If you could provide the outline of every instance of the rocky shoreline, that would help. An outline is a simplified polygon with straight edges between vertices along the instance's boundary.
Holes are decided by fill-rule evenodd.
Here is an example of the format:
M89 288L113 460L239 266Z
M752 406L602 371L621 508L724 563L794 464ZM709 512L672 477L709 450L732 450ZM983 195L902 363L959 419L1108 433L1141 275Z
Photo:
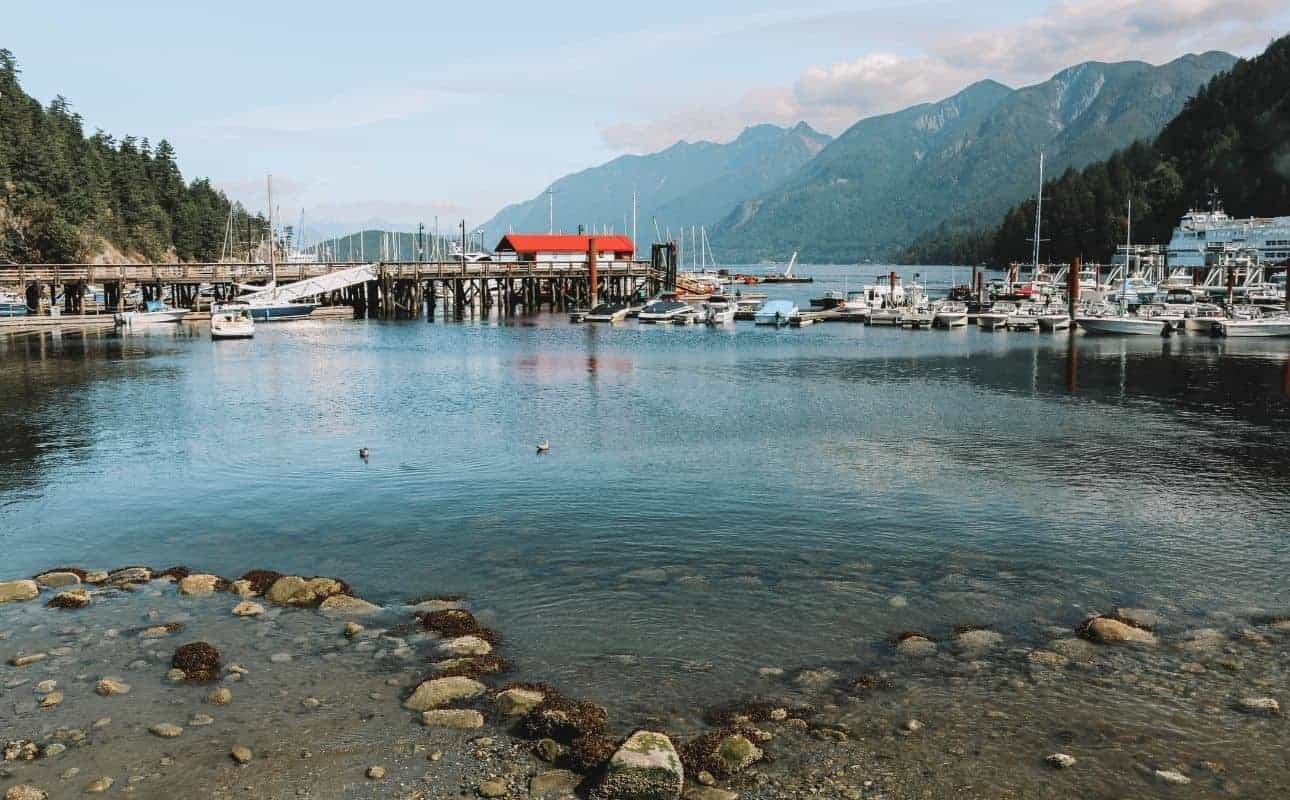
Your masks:
M1017 643L987 626L961 626L944 638L910 630L891 637L887 661L873 669L839 665L757 666L764 696L691 712L702 725L674 725L676 714L660 712L655 725L615 728L609 709L516 674L500 632L481 623L461 597L437 596L384 606L362 599L344 579L253 570L233 579L187 569L132 566L107 571L60 566L27 579L0 582L0 702L6 714L0 782L5 800L30 800L104 793L139 796L590 798L594 800L722 800L782 797L1119 797L1125 790L1149 795L1187 790L1190 796L1285 796L1282 702L1289 668L1290 618L1258 612L1220 627L1165 632L1159 612L1130 608L1086 615L1071 628L1053 628L1043 643ZM1191 704L1203 713L1169 715L1168 708ZM1167 711L1143 712L1145 697Z

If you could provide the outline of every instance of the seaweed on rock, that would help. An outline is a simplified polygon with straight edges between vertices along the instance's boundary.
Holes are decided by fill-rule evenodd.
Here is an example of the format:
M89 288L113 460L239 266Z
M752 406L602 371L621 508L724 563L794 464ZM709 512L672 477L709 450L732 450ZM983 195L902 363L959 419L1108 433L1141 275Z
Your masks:
M425 630L437 633L445 637L454 638L465 636L474 636L494 645L500 644L501 636L496 630L482 627L471 612L461 609L446 609L438 611L418 613L416 616Z
M177 565L153 574L153 579L168 578L178 581L193 574L192 570L187 566Z
M276 571L255 569L247 572L238 579L247 581L253 591L259 595L264 595L268 590L282 575Z
M457 676L475 679L485 676L497 675L509 672L512 668L511 664L498 655L490 653L484 655L458 659L459 663L436 671L430 678L453 677Z
M608 719L608 713L604 707L585 701L574 701L556 693L547 697L521 720L519 729L526 737L536 739L549 738L567 745L577 738L604 733Z
M569 744L568 750L558 759L561 765L574 772L585 775L596 775L601 772L625 740L613 738L602 731L574 738Z
M180 646L175 652L172 658L172 667L181 670L184 674L184 680L192 682L208 682L218 678L220 671L220 655L218 650L208 643L199 641Z

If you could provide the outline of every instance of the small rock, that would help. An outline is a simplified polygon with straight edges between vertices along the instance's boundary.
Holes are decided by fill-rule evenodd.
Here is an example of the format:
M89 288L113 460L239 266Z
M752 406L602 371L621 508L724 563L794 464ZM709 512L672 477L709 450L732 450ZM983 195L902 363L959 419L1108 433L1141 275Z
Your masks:
M4 800L47 800L48 794L43 790L28 784L18 784L9 788L4 795Z
M107 583L118 584L139 584L149 582L152 578L152 573L150 569L145 567L129 567L109 572L107 578Z
M321 706L321 701L314 697L306 697L301 702L302 706L309 709L315 709Z
M34 578L35 582L39 585L46 588L61 588L77 585L81 583L81 579L76 573L64 571L52 571L38 575Z
M357 615L368 615L380 612L381 607L364 600L344 594L338 594L326 598L319 606L320 611L334 616Z
M30 653L18 654L13 656L9 659L9 663L15 667L22 667L45 660L49 654L42 652L34 652Z
M896 652L902 656L916 658L935 655L937 651L937 644L927 637L915 634L906 636L899 641L895 648Z
M254 589L252 583L248 580L240 579L232 582L229 589L236 595L243 598L248 598L258 596Z
M19 580L17 581L0 582L0 603L29 601L36 598L39 594L39 588L36 582L32 580Z
M232 609L232 613L237 616L247 617L248 616L258 616L265 613L265 609L261 604L247 600L239 603Z
M235 762L239 764L247 764L252 760L253 754L250 748L239 744L233 746L230 751L230 755Z
M1163 621L1161 615L1157 612L1145 609L1126 607L1117 607L1115 610L1115 615L1128 621L1136 625L1147 628L1153 628L1159 625Z
M109 726L112 720L109 716L95 720L91 727L96 730L98 730Z
M227 688L221 687L212 691L206 698L206 703L217 705L226 705L232 701L232 692Z
M356 636L364 630L364 627L358 623L351 621L345 623L344 630L343 628L344 634L347 638L352 638Z
M1083 621L1076 629L1077 634L1086 639L1103 645L1130 644L1155 645L1157 640L1152 632L1120 620L1107 617L1095 616Z
M757 669L757 673L760 677L767 678L772 678L781 677L785 674L785 670L780 667L764 666Z
M69 780L75 777L80 773L80 769L75 766L64 771L60 776L60 780Z
M93 780L86 784L85 788L85 792L90 793L103 793L108 791L112 786L114 782L111 777L104 776Z
M699 772L696 778L697 782L703 786L709 787L715 786L717 782L715 777L709 771L704 770Z
M738 794L732 791L714 787L689 785L682 796L686 800L738 800ZM842 796L850 799L847 790L843 790ZM861 794L856 792L854 797L859 798Z
M284 605L315 605L329 597L344 592L344 586L340 582L330 578L318 577L307 579L297 576L282 576L273 583L265 594L266 599L274 603Z
M1157 769L1154 773L1155 777L1162 782L1173 785L1187 785L1192 782L1190 778L1176 770L1167 770Z
M169 723L159 723L150 727L149 730L153 735L163 738L174 738L179 736L183 733L183 728L177 725Z
M58 706L64 699L63 691L55 690L43 696L40 701L41 708L50 708Z
M1068 658L1058 653L1040 649L1030 651L1027 657L1029 662L1035 666L1049 668L1060 668L1066 666L1069 662Z
M539 757L543 760L549 763L554 763L566 752L566 748L554 740L549 738L543 738L536 744L536 750Z
M41 751L41 757L46 758L51 758L63 754L67 749L66 745L58 742L54 742L44 746Z
M195 596L204 596L213 594L216 590L220 580L217 576L209 574L192 574L180 579L178 583L179 592L184 595Z
M290 653L280 652L279 653L275 653L270 656L269 661L276 664L287 663L291 662L293 659Z
M34 692L38 694L46 694L53 691L57 688L57 681L52 679L47 679L36 684L33 688Z
M1046 763L1057 769L1066 769L1074 766L1078 762L1073 756L1064 753L1053 753L1045 759Z
M508 789L506 782L500 778L491 778L480 783L477 788L476 791L479 796L485 798L498 798L506 796Z
M498 693L495 697L494 701L497 708L504 716L522 716L526 714L542 702L545 698L545 694L539 691L517 688L513 688Z
M112 696L126 694L131 691L131 686L115 678L102 678L96 685L95 692L102 696Z
M215 719L209 715L202 713L196 713L190 718L188 725L195 727L199 727L211 725L215 722Z
M140 638L147 639L157 639L167 637L174 631L170 626L164 625L146 627L140 634Z
M374 765L367 768L366 775L369 779L376 780L382 780L386 775L386 770L383 766Z
M724 737L714 751L713 756L720 764L727 774L735 774L762 759L764 753L744 736L739 734Z
M441 760L444 755L442 751L434 751L429 754L428 759L432 762L437 762Z
M1237 701L1238 708L1245 712L1253 714L1276 715L1280 714L1280 706L1278 700L1270 697L1244 697Z
M172 682L181 682L185 680L186 676L185 672L181 669L176 668L172 668L167 671L166 676L167 679Z
M479 711L464 709L431 709L423 712L421 718L423 724L429 727L439 727L460 730L471 730L481 728L485 722L483 716Z
M902 731L910 734L919 732L924 728L924 724L920 721L916 719L908 719L902 726Z
M48 605L51 607L65 609L79 609L87 607L91 602L91 596L87 590L83 588L76 588L57 593Z
M244 675L249 674L249 670L239 664L233 663L228 665L227 670L228 673L233 674Z
M96 585L106 583L108 580L109 575L106 571L96 570L86 572L84 580L86 583Z
M550 770L533 776L529 783L529 797L535 800L556 800L556 798L570 798L575 797L574 792L581 780L580 776L568 770Z
M996 631L982 628L975 628L961 631L955 635L953 639L954 643L963 649L977 651L986 650L997 646L1003 642L1003 636Z

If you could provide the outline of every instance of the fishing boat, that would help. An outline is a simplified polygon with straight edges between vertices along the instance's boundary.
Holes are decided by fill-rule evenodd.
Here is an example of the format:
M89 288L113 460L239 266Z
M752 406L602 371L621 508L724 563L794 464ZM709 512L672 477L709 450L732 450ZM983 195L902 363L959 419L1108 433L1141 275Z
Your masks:
M211 340L248 339L254 336L254 320L248 305L239 303L232 303L213 307L211 315Z
M714 295L707 300L704 307L704 322L709 325L721 325L734 322L738 306L737 302L733 298L723 295Z
M638 315L638 319L641 323L652 324L673 322L677 317L697 315L696 310L686 302L679 300L676 294L666 294L644 306Z
M0 317L26 316L29 312L29 308L25 300L15 293L0 291Z
M1006 325L1009 330L1039 330L1038 307L1029 304L1019 305L1012 313L1008 314Z
M1009 318L1016 310L1016 305L1006 301L1001 301L993 304L990 308L982 310L977 316L978 326L985 330L997 330L1006 329Z
M190 312L186 309L178 309L168 306L161 301L154 300L145 302L142 308L134 311L118 312L114 317L115 324L119 327L130 327L155 324L172 324L180 322Z
M1227 318L1222 308L1215 304L1202 302L1193 304L1184 314L1184 322L1185 330L1194 332L1207 333L1213 333L1214 324Z
M924 328L931 329L935 319L935 313L925 304L907 306L899 310L898 326L916 329Z
M847 301L847 295L842 291L831 290L824 293L822 297L810 299L810 307L822 310L831 310L843 306Z
M1285 337L1290 336L1290 315L1281 314L1249 318L1222 319L1212 323L1215 335L1230 337Z
M872 308L869 302L865 291L853 291L847 293L846 299L839 310L844 314L851 315L855 317L866 318L870 315Z
M624 303L603 303L598 305L585 314L585 322L616 323L626 319L629 311L629 306Z
M781 326L789 324L791 320L799 314L799 307L791 301L785 300L769 300L760 307L754 317L755 324Z
M955 302L942 302L934 310L934 325L943 328L965 327L967 325L968 311L965 303Z
M1090 314L1076 317L1075 323L1090 334L1164 335L1167 324L1165 320L1126 314L1112 314L1102 315Z

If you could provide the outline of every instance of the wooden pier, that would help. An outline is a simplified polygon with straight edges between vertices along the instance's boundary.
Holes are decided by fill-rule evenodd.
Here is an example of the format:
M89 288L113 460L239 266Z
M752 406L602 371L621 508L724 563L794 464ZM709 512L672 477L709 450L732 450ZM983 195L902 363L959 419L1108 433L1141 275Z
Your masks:
M501 313L510 314L538 311L544 307L553 312L590 307L601 301L621 301L653 295L675 279L675 267L669 269L667 246L656 246L653 261L602 261L589 270L586 262L375 262L372 279L316 297L324 305L350 305L357 315L389 318L434 316L437 308L454 315ZM239 285L268 283L272 273L271 264L254 262L222 263L68 264L0 265L0 287L26 298L33 315L47 313L55 298L64 315L120 311L127 294L138 289L144 300L159 299L167 292L177 306L195 308L203 290L219 302L237 297ZM359 263L288 262L275 265L279 286L355 268ZM87 302L91 287L102 287L104 300L100 309Z

